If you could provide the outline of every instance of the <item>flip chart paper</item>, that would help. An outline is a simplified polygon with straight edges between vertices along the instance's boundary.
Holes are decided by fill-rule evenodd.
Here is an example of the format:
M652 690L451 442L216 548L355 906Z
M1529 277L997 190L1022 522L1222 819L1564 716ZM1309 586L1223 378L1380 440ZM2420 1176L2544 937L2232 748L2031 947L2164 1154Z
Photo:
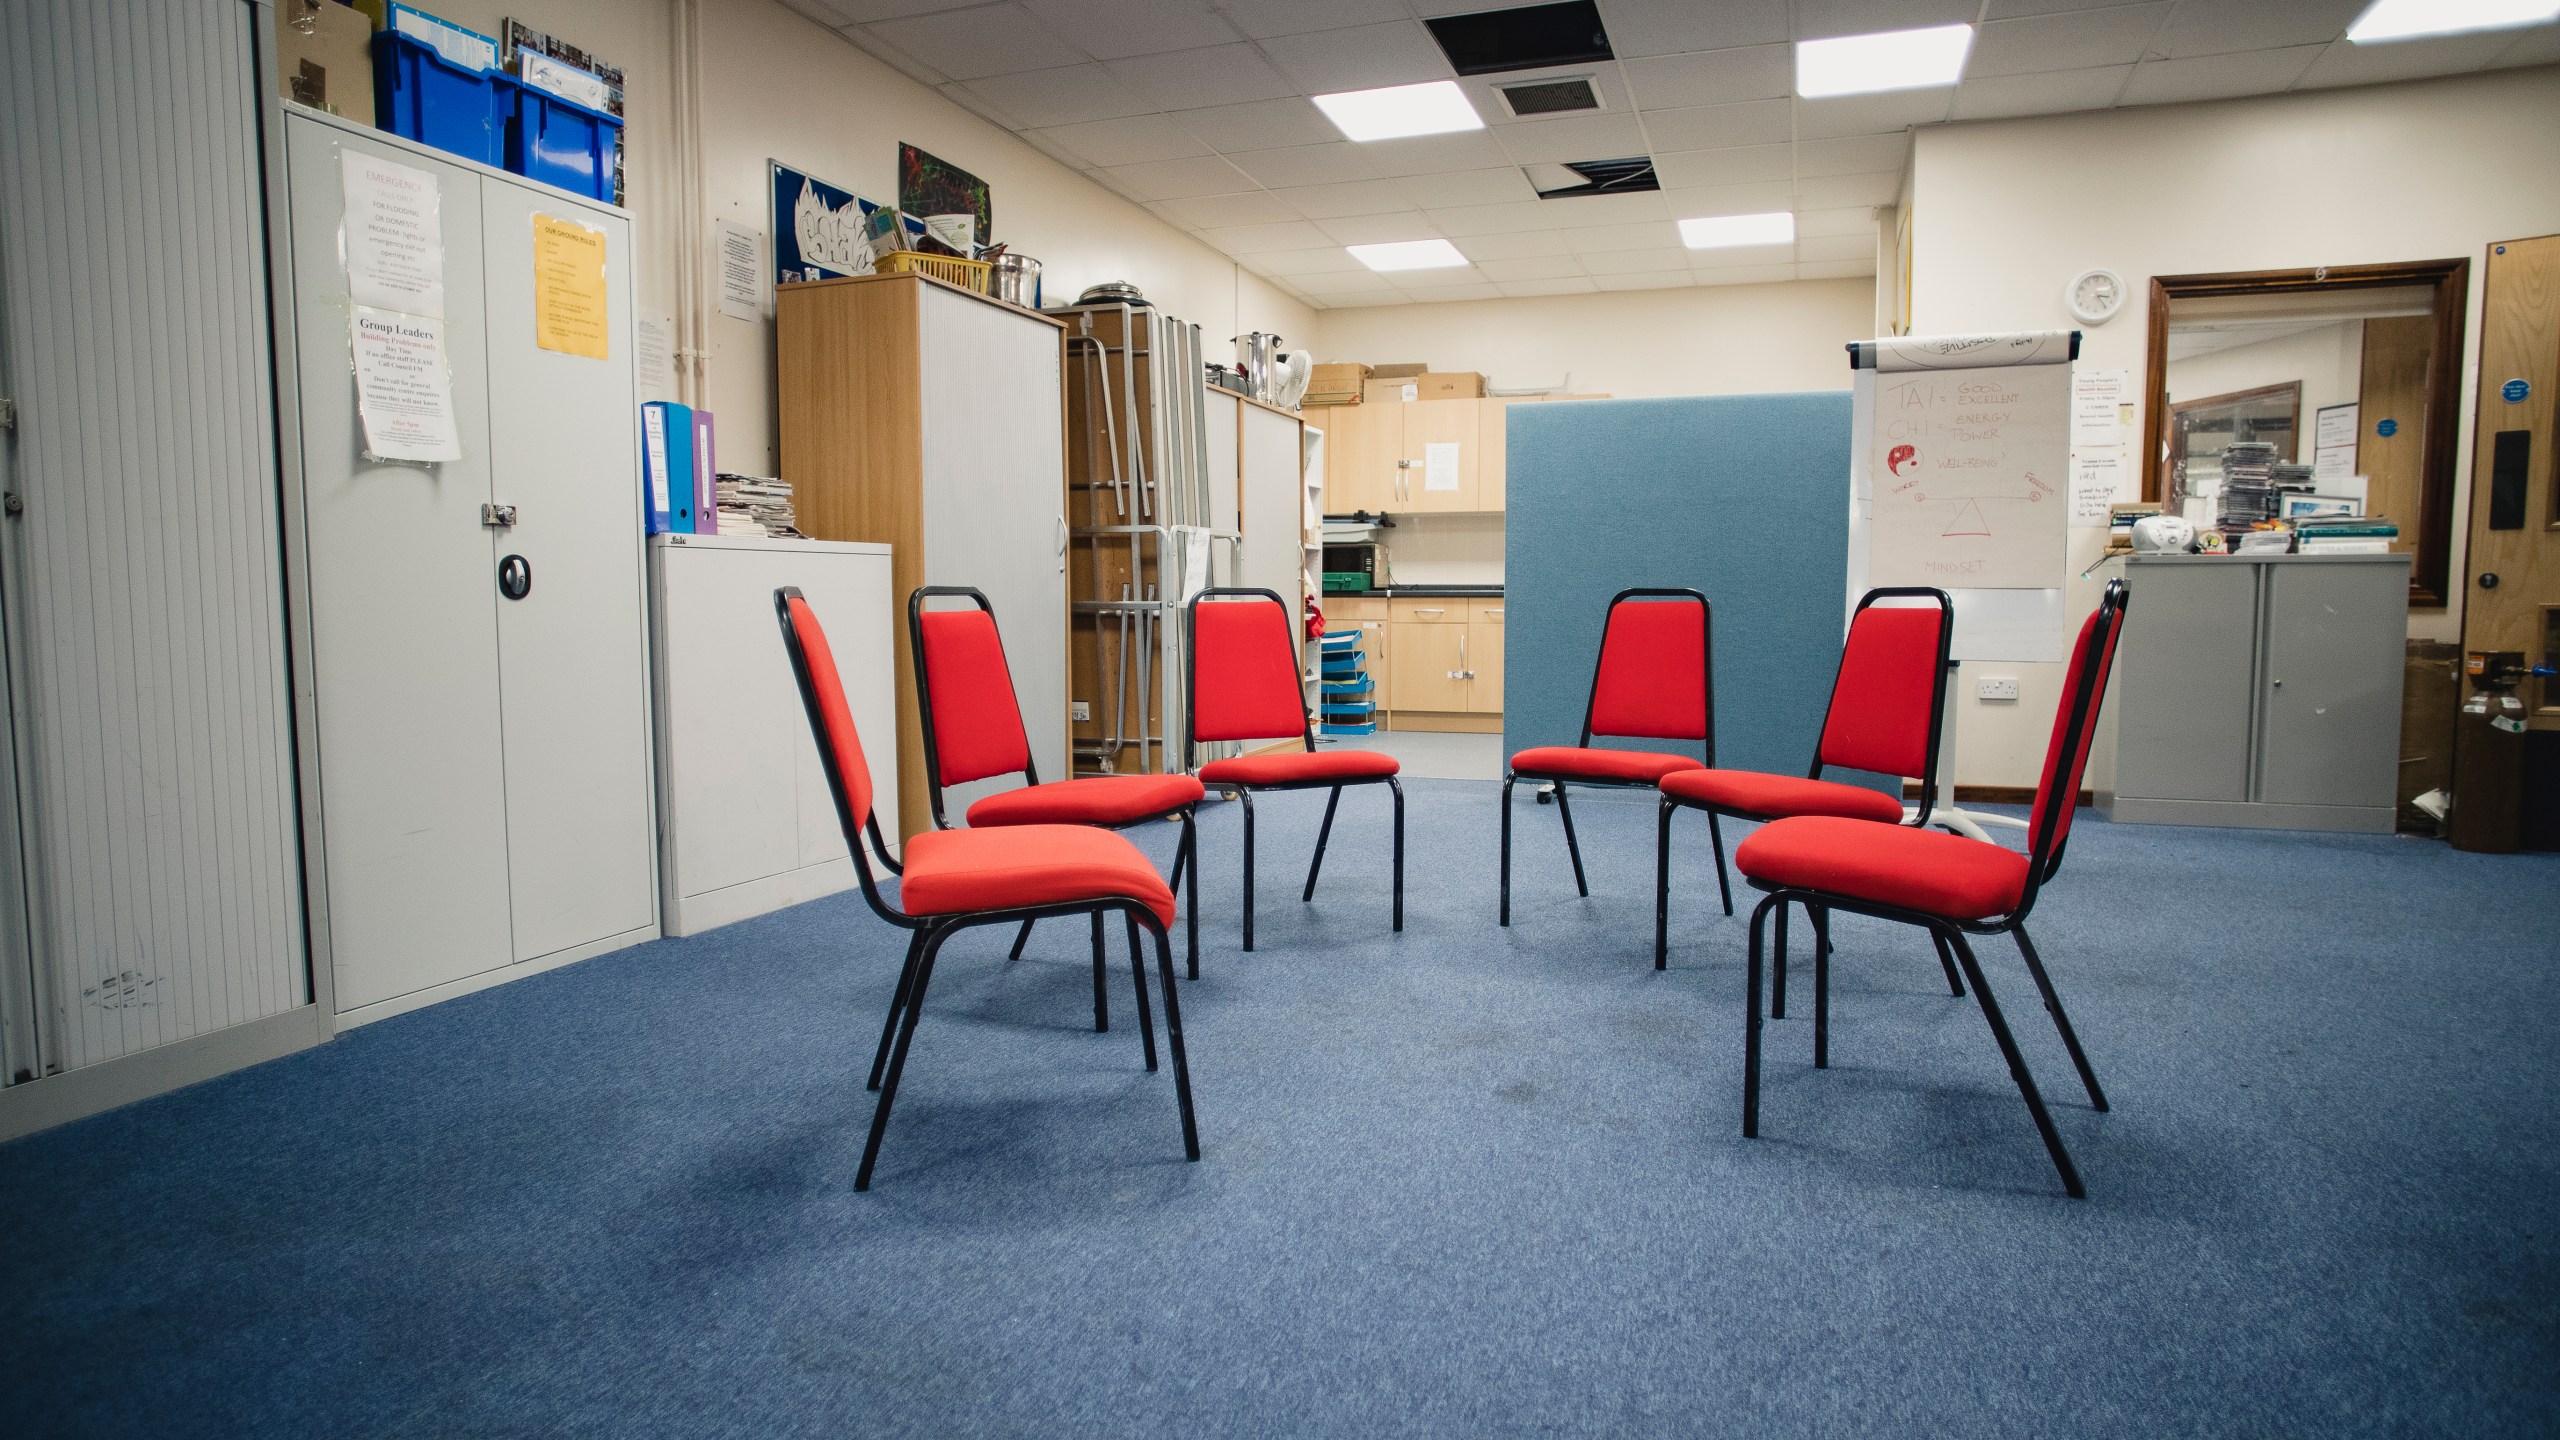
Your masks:
M440 320L356 306L352 312L353 359L365 455L376 460L439 461L459 459L461 454L441 340Z
M1930 370L1948 371L1998 366L2067 364L2071 357L2071 331L2042 331L1978 336L1889 336L1874 341L1875 369L1882 374Z
M1439 492L1454 492L1459 490L1460 446L1458 442L1428 442L1425 447L1425 490Z
M445 314L438 178L434 174L349 148L341 148L344 215L341 234L352 304L439 319Z
M532 217L536 343L542 349L601 360L608 357L608 327L605 232L575 221L536 212Z
M1878 370L1869 464L1874 499L1870 535L1870 584L2045 589L2061 583L2068 514L2070 367L2058 361L2068 348L2009 343L2035 337L2005 337L1993 349L1968 352L2025 362L1945 369Z

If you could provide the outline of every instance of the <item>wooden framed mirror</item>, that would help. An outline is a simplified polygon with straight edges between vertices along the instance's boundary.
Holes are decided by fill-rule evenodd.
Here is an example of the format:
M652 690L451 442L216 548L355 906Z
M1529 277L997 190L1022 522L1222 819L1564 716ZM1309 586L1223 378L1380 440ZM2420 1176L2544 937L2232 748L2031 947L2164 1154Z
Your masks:
M2142 497L2210 516L2220 443L2248 437L2274 445L2281 461L2318 465L2368 515L2393 519L2402 531L2394 548L2411 553L2410 605L2440 609L2447 604L2469 260L2460 258L2390 264L2153 277L2150 293ZM2324 417L2336 432L2325 445L2319 431Z

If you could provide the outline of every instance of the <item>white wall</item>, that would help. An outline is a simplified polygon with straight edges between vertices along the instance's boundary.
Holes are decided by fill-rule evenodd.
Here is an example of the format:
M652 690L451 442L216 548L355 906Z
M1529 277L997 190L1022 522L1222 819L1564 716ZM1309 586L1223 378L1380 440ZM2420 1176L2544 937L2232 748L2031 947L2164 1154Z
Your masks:
M2141 374L2145 363L2144 297L2151 275L2470 257L2474 261L2459 416L2458 504L2467 506L2482 259L2488 242L2560 231L2560 69L2544 68L2391 86L1933 128L1918 133L1914 156L1913 327L1921 335L2069 327L2061 289L2080 269L2103 264L2124 273L2135 297L2112 323L2088 330L2081 365ZM2060 665L1967 665L1959 698L1959 779L1969 784L2032 785L2060 684ZM1974 675L2018 674L2023 701L1988 706L1971 698ZM2455 639L2459 610L2412 612L2412 636ZM2103 533L2073 531L2070 570L2075 575L2100 555ZM2465 510L2456 511L2452 585L2462 586ZM2078 613L2093 605L2107 570L2073 586Z
M2363 320L2344 320L2250 344L2236 345L2169 362L2166 378L2169 399L2179 405L2206 397L2290 383L2300 383L2299 461L2310 463L2313 419L2319 408L2356 402L2360 392Z

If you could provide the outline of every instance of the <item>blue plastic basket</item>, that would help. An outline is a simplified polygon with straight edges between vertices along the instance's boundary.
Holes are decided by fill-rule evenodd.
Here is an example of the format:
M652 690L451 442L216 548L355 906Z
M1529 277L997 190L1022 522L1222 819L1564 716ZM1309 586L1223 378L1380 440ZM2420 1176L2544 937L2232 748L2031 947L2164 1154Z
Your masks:
M1319 733L1327 735L1367 735L1376 733L1377 727L1374 721L1354 724L1326 721L1319 726Z
M435 46L399 29L384 29L374 37L376 125L383 130L480 163L498 166L504 163L509 118L513 112L516 83L499 73L458 64ZM458 27L447 27L472 40L486 40Z
M624 121L605 112L594 110L531 86L510 82L514 108L505 129L504 166L513 173L609 204L614 201L615 160Z

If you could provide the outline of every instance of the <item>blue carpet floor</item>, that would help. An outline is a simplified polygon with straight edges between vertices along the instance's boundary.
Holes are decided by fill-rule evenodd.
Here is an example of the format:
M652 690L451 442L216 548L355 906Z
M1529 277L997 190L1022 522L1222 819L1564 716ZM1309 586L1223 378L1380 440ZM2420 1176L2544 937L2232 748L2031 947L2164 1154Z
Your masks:
M1838 922L1832 1069L1812 1070L1808 1019L1772 1023L1761 1139L1738 1136L1743 922L1715 916L1701 830L1684 830L1671 971L1649 966L1650 805L1595 796L1576 808L1596 893L1575 900L1551 810L1522 801L1515 927L1493 926L1494 788L1415 781L1407 931L1388 934L1383 796L1347 797L1316 905L1295 898L1321 796L1267 801L1259 952L1235 952L1237 812L1210 807L1203 980L1182 990L1206 1156L1184 1164L1169 1074L1142 1072L1122 967L1111 1034L1092 1034L1083 926L1056 922L1011 966L994 930L945 952L873 1192L850 1189L871 1105L861 1083L900 941L847 896L688 940L656 943L371 1026L310 1052L0 1148L0 1430L12 1436L223 1434L435 1436L2525 1435L2560 1431L2560 949L2549 921L2560 857L2471 857L2427 841L2084 824L2035 928L2116 1108L2091 1112L2011 950L1982 951L2091 1191L2065 1199L1975 1008L1948 996L1925 939L1854 917Z

